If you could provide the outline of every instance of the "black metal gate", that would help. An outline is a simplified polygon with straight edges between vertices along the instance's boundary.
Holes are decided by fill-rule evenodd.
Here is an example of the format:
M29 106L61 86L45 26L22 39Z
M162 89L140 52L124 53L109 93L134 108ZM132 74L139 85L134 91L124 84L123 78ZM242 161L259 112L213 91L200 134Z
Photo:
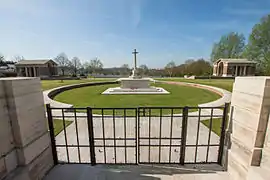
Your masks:
M55 164L62 163L89 163L93 165L98 164L182 164L191 163L195 164L202 163L214 163L221 164L222 160L224 144L225 132L227 121L228 104L222 107L149 107L127 108L53 108L46 104L47 114L50 133Z

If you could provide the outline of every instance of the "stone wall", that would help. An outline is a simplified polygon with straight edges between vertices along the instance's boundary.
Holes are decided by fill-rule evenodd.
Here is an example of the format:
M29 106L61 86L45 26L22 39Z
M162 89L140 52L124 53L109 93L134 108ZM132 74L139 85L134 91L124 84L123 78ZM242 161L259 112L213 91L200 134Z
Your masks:
M32 180L41 179L45 174L53 165L53 161L49 135L46 120L44 108L44 104L40 81L39 78L2 78L0 81L0 140L1 144L0 149L0 179L15 179Z
M262 162L265 159L267 165L264 167L270 167L270 153L268 153L269 141L266 135L270 131L267 129L270 107L270 77L237 77L234 84L231 103L231 113L230 117L231 121L231 148L228 154L228 170L232 177L237 180L242 180L258 178L263 172ZM259 170L259 174L255 175L253 174ZM270 179L270 173L267 177Z
M114 81L111 81L107 82L93 82L87 83L73 84L59 87L55 88L48 93L48 97L52 99L57 95L65 91L77 88L92 86L102 85L113 84L117 84L120 82Z

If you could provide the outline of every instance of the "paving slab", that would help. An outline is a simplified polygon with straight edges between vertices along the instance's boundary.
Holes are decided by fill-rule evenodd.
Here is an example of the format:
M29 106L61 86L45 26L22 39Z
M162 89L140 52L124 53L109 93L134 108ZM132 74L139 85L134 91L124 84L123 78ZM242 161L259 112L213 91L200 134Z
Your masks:
M76 165L69 164L67 165L58 165L50 171L48 175L43 180L109 180L124 180L128 179L145 180L218 180L229 180L230 178L227 172L223 172L216 170L212 170L216 168L212 166L207 168L184 166L164 166L137 165L127 165L123 166L113 165L110 166L106 165L100 165L94 166L78 164ZM210 168L211 170L206 170Z

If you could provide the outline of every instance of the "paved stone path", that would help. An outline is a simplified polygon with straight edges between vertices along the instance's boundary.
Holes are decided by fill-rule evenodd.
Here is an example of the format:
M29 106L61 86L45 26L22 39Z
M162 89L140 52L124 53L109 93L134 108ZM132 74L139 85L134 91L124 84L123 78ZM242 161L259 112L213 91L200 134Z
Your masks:
M106 163L125 163L125 148L116 147L116 155L113 147L96 147L95 150L97 163L103 163L105 160L104 153L106 150ZM159 147L151 147L149 156L149 146L140 146L140 162L146 162L149 160L152 162L159 162ZM80 145L89 145L87 122L86 117L77 118L78 136L78 141ZM169 155L170 150L169 146L160 148L160 162L169 162L169 156L171 156L171 162L179 162L180 154L180 146L174 147L171 148L171 155ZM197 134L198 117L188 117L187 136L187 145L196 145ZM67 145L77 145L76 125L73 117L65 119L74 121L71 125L66 128L67 140ZM173 120L172 137L177 138L181 138L182 120L181 114L175 114ZM208 144L209 130L206 126L199 122L198 145ZM102 118L98 115L93 116L94 130L94 134L95 138L103 138ZM113 123L113 118L106 116L104 119L104 133L106 138L114 138ZM136 138L135 119L130 117L126 119L126 134L127 138ZM119 117L115 119L115 138L124 138L124 117ZM151 117L151 137L160 137L160 117ZM140 117L140 137L149 137L149 121L148 117ZM170 137L171 117L162 117L162 122L161 137ZM136 147L131 147L126 149L126 161L129 163L136 163ZM90 162L89 147L79 147L81 162ZM70 147L68 150L70 162L79 162L78 151L78 147ZM195 147L187 147L185 161L188 162L195 162ZM197 162L206 161L207 147L199 147L197 150ZM217 161L218 146L209 147L208 162ZM67 155L66 148L57 148L59 160L63 161L67 161ZM219 144L219 136L212 132L210 132L210 144ZM58 144L65 145L65 141L64 130L56 138L56 143ZM136 140L127 140L126 145L135 146ZM170 145L170 140L161 140L161 145ZM141 139L140 144L149 145L149 140ZM171 142L174 145L180 145L181 141L182 140L178 139ZM95 140L95 145L104 145L103 140ZM114 140L106 140L105 145L114 145ZM116 145L124 145L124 140L116 140ZM159 140L151 140L151 145L159 145ZM69 112L65 112L64 116L74 116L74 114ZM218 110L213 114L218 115L222 115L222 110ZM210 112L206 111L202 111L201 115L210 115ZM194 116L198 115L198 112L189 113L189 116ZM54 116L60 116L62 113L54 111ZM78 113L77 116L86 116L86 113ZM209 117L204 117L199 120L209 119Z
M232 180L227 172L223 172L218 170L212 170L218 168L211 165L205 165L202 167L196 167L196 168L187 165L183 166L166 166L162 165L158 166L140 165L135 165L131 166L127 165L123 166L113 165L109 166L103 165L92 166L83 164L70 164L66 165L59 165L52 169L49 173L43 180L109 180L125 180L129 179L144 180L228 180Z

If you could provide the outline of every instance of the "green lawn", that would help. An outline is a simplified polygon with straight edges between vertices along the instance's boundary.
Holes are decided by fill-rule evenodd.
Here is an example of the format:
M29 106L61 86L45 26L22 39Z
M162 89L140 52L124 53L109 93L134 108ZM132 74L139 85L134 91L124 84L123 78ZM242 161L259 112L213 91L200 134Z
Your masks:
M94 79L89 79L73 80L63 80L63 82L60 81L62 80L42 80L41 82L43 91L44 90L46 90L54 88L61 86L69 85L72 84L76 84L90 82L107 81L112 81L116 79L110 78L96 78Z
M156 80L172 81L187 82L188 82L201 84L214 86L217 87L225 89L232 92L234 80L232 79L192 79L176 78L160 78Z
M167 95L102 95L101 93L110 87L115 87L120 85L105 85L85 87L66 91L56 96L55 100L66 103L72 104L76 107L88 107L86 106L95 107L128 107L151 106L196 106L199 104L208 102L213 101L221 97L220 96L210 91L197 88L177 85L165 84L160 83L156 83L155 86L162 87L169 91L171 93Z
M214 118L216 119L212 119L212 131L219 136L220 136L221 132L221 127L222 119L220 118ZM209 128L210 128L210 119L201 121L203 124Z
M229 91L232 91L233 85L234 80L226 79L221 80L219 79L197 79L191 80L193 79L175 78L159 78L156 80L172 81L189 82L215 86L218 87L225 89ZM111 81L116 79L110 78L97 78L95 79L90 79L72 80L65 80L62 82L59 80L42 80L42 89L45 90L51 89L57 87L66 85L82 83L88 82L105 81Z
M64 128L63 124L63 120L59 119L55 119L53 120L54 124L54 132L55 136L59 134ZM65 120L65 125L66 127L70 125L72 122L72 121Z

